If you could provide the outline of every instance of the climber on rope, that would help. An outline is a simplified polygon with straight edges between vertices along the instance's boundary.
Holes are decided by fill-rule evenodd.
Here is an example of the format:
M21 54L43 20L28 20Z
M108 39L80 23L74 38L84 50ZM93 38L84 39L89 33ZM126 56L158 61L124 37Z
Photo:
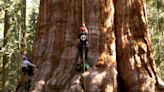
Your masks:
M82 62L83 56L83 49L85 49L85 61L87 61L88 49L88 38L87 40L88 36L88 30L85 25L84 23L81 28L80 26L80 30L78 31L80 31L78 37L79 42L78 47L79 54L81 59L81 62L78 62L77 65L77 70L80 71L83 69L84 66L87 70L89 67L89 66L86 62L85 66Z
M33 76L33 69L35 68L39 68L37 66L33 64L29 61L27 55L26 57L26 52L24 52L22 56L22 70L24 75L28 74L28 76Z

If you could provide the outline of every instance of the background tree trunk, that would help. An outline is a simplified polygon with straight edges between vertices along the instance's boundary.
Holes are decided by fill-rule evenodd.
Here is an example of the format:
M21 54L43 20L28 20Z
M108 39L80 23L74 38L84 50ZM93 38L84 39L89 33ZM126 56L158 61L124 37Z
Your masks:
M7 51L8 52L7 42L8 42L9 33L10 23L9 18L10 14L9 16L9 10L7 5L6 7L4 21L4 37L3 44L3 48L5 48L5 50L3 54L3 64L2 79L2 92L8 92L8 66L9 64L8 55ZM5 4L8 5L9 4L9 0L4 0Z
M144 9L143 0L124 0L120 1L116 0L115 3L116 10L115 15L116 38L117 52L118 70L120 78L122 81L126 92L155 92L156 76L155 70L151 54L152 54L151 45L147 30L147 22Z

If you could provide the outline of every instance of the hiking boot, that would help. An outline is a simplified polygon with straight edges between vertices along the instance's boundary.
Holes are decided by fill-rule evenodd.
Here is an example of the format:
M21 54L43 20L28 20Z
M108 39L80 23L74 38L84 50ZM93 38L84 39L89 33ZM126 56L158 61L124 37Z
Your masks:
M85 63L84 65L83 63L83 69L84 67L86 71L87 70L90 68L89 64Z
M82 64L76 64L76 69L75 70L79 72L83 70L82 66L83 68Z

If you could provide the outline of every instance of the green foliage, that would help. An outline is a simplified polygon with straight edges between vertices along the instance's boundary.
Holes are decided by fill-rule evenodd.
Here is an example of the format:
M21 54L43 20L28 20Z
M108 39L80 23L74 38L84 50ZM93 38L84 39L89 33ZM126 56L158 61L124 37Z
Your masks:
M38 13L34 10L36 9L34 8L31 9L31 14L29 15L30 19L29 17L29 22L27 32L27 44L28 42L27 46L28 50L27 48L28 52L31 52L32 50L32 46L34 38L35 30L36 30L37 18Z
M158 0L158 3L157 0L148 0L147 3L148 19L148 29L151 35L152 44L153 50L153 56L155 61L158 68L157 71L158 69L158 73L163 80L164 80L164 61L163 63L164 59L164 51L163 53L164 47L164 35L163 37L164 31L163 32L164 28L164 3L162 3L162 0Z
M9 3L8 8L6 8L4 7L7 6L4 2L4 0L0 0L0 70L1 72L2 70L2 57L4 53L8 53L9 61L9 88L8 86L9 92L14 92L15 89L17 84L20 77L21 69L21 65L22 59L21 61L20 46L20 30L21 26L20 23L22 22L21 19L21 10L23 6L21 4L21 0L11 0ZM29 15L27 17L26 15L27 21L26 32L27 46L26 48L28 53L31 53L32 49L33 39L34 41L34 36L36 28L37 19L38 9L39 0L34 0L32 6L29 8L27 9L30 11L27 11ZM10 30L10 34L8 37L8 41L7 46L2 48L3 43L3 39L4 21L4 11L7 9L9 10L10 18L10 25L11 23ZM2 84L2 73L0 72L0 85ZM0 92L2 91L2 87L0 86ZM30 57L30 54L29 55Z

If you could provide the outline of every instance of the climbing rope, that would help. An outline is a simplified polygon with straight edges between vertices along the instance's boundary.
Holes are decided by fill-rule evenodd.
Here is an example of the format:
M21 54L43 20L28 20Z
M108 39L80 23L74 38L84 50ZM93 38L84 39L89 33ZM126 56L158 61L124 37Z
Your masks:
M84 9L85 11L84 6L84 0L82 0L82 9L81 7L82 11L81 9L82 13L82 25L85 25L85 13ZM85 57L86 59L85 54L85 47L83 45L83 52L82 50L83 54L83 70L85 73ZM84 92L86 92L86 81L84 76Z
M84 4L84 0L82 0L82 9L81 7L82 11L81 9L82 13L82 24L85 24L85 17Z
M85 68L86 64L85 59L86 58L85 55L85 47L83 45L83 70L85 73ZM86 92L86 81L84 76L84 92Z

